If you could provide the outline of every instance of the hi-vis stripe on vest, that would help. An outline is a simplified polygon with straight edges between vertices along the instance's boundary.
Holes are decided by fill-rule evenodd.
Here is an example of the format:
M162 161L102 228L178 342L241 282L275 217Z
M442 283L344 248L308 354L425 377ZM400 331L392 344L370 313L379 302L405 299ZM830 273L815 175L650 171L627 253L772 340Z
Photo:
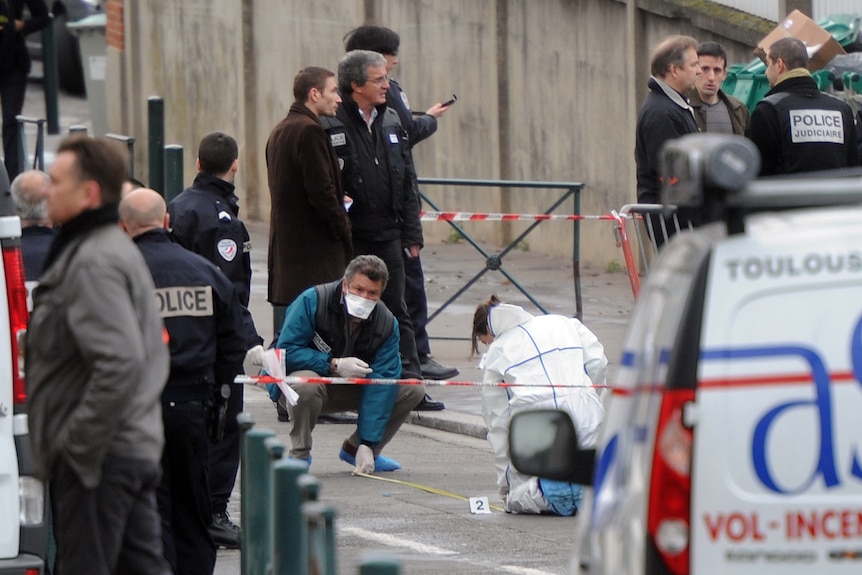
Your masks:
M174 286L156 289L156 300L161 318L178 317L197 317L212 316L214 308L213 303L212 286Z

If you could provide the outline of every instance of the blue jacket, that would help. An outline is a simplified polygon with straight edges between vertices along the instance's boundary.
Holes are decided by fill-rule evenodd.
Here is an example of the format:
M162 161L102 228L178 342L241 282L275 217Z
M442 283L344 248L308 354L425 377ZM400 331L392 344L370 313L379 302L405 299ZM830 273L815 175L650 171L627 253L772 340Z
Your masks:
M330 359L354 355L367 362L372 370L367 378L401 378L401 362L399 352L399 335L397 321L381 301L368 319L361 322L347 342L337 334L345 334L348 318L341 300L341 280L325 285L327 301L322 303L329 306L329 325L318 325L318 300L317 289L313 287L306 290L288 307L276 347L284 350L286 373L302 370L309 370L322 375L329 374ZM381 441L398 393L397 385L363 385L362 394L358 408L358 432L360 441L373 447ZM374 349L368 349L368 344L374 339L372 331L376 314L386 313L392 323L391 333Z

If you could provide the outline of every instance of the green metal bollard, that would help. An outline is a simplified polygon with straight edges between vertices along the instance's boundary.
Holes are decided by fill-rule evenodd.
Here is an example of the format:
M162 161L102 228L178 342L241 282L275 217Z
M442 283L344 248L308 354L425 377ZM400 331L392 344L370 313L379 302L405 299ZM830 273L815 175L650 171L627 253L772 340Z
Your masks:
M397 558L389 554L381 552L369 552L360 557L360 575L399 575L400 571L400 563Z
M54 28L54 18L51 14L51 23L41 30L43 79L45 104L48 134L55 135L60 133L58 105L58 75Z
M315 502L319 500L320 484L319 480L314 476L306 474L307 475L300 476L298 480L298 484L303 502Z
M250 414L243 412L237 418L241 433L241 502L242 536L241 570L242 575L261 575L266 574L271 554L270 538L268 528L272 506L269 495L271 486L271 474L269 470L271 458L265 444L266 440L275 437L274 431L263 429L252 429L254 421Z
M303 511L308 531L308 555L309 573L324 575L336 575L337 571L336 561L337 557L337 550L335 544L334 520L336 516L335 509L321 502L314 501L303 504Z
M274 517L272 545L273 549L273 575L308 575L308 545L307 532L301 507L302 495L298 481L299 477L308 473L308 468L305 462L291 459L284 459L273 464Z
M165 199L169 202L182 192L183 188L183 150L182 146L176 145L167 145L164 150L165 163L164 186L164 193Z
M164 113L164 100L157 96L153 96L148 99L149 168L149 187L164 195L164 165L165 161L164 150L164 128L165 124Z

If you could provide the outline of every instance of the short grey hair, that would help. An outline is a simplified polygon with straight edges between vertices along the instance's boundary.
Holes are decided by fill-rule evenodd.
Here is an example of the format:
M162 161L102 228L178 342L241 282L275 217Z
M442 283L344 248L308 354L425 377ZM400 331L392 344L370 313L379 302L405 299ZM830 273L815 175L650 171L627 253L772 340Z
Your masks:
M389 277L389 273L385 263L382 259L377 256L368 254L358 256L349 262L344 274L344 278L349 284L358 273L364 275L374 282L382 281L382 289L385 290Z
M49 175L39 170L29 170L19 174L12 182L10 189L17 212L23 222L39 222L47 219L45 200L43 193L44 188L50 183Z
M368 79L368 67L386 66L386 59L381 53L365 50L352 50L345 55L339 62L338 69L338 88L344 94L350 94L353 92L352 85L353 81L359 85L364 85Z

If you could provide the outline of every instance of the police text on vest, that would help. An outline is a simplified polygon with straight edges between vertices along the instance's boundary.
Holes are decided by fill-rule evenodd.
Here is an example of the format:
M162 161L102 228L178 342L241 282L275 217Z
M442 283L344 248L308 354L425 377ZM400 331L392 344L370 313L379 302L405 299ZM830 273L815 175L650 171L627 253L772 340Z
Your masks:
M791 142L796 143L805 143L812 142L844 144L844 134L843 117L841 111L819 110L792 110L790 114L790 120Z

